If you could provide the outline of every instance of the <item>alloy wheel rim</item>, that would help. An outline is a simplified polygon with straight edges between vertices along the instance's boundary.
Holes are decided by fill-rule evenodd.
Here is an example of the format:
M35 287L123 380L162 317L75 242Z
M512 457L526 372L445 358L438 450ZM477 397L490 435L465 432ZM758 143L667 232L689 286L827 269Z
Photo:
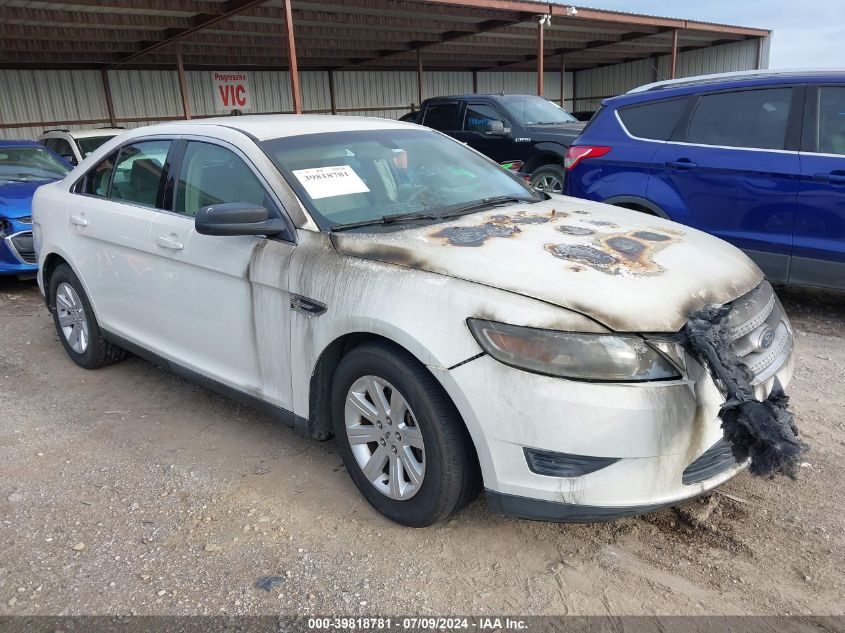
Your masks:
M563 190L563 187L560 179L552 175L547 174L539 177L535 184L535 187L547 192L561 194Z
M408 500L418 492L424 480L426 461L424 441L415 416L402 394L386 380L367 374L355 381L348 391L345 409L345 424L347 437L354 457L364 476L379 492L394 500Z
M89 328L83 305L77 293L70 284L63 282L57 287L56 300L56 307L59 325L62 332L69 345L76 353L83 354L87 349L89 342Z

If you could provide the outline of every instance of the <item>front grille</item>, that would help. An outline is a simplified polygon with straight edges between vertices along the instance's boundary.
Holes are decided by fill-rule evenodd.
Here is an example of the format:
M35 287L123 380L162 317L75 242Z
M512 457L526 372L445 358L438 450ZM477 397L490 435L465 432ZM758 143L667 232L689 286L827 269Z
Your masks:
M763 383L782 367L792 350L793 342L791 327L788 319L770 284L765 280L760 286L732 303L727 322L733 333L733 340L736 353L755 375L751 385L757 385Z
M687 485L701 482L713 477L737 465L737 462L733 456L730 445L726 440L721 439L686 468L682 474L682 484Z
M6 238L11 247L12 251L22 263L35 264L37 261L34 246L33 235L31 231L26 231L17 233Z

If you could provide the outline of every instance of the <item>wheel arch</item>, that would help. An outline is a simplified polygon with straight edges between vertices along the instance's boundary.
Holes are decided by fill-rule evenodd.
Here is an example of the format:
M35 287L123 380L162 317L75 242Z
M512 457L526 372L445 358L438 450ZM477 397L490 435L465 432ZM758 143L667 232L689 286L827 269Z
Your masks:
M526 162L523 169L526 173L530 173L543 166L551 164L556 165L563 166L567 149L566 146L555 143L546 142L537 144L534 149L538 152Z
M44 262L41 266L41 276L45 303L50 310L54 309L50 304L50 299L49 295L50 283L51 278L57 267L62 264L66 264L73 270L72 266L67 259L57 252L51 252L44 258Z
M366 343L378 342L392 347L410 356L426 368L454 408L469 436L475 459L475 466L479 467L479 442L483 442L483 436L479 436L479 430L470 428L455 401L438 374L442 371L449 371L444 368L435 371L420 358L405 346L384 335L365 331L355 331L338 336L325 347L318 357L310 377L309 390L308 432L311 437L318 440L326 440L332 437L331 402L331 394L333 378L343 357L357 347Z
M602 201L604 204L608 204L637 211L644 212L664 219L671 220L667 213L657 205L647 199L637 196L616 196Z

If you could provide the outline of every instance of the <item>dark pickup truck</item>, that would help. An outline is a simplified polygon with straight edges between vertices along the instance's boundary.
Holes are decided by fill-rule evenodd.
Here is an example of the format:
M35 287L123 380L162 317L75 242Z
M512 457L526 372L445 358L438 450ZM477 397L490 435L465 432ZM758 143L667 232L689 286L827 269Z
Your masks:
M437 97L424 100L415 122L447 134L465 143L501 164L512 163L515 170L528 174L533 185L548 192L563 193L564 161L568 148L586 124L579 121L557 105L541 97L532 95L491 95L473 94L468 95Z

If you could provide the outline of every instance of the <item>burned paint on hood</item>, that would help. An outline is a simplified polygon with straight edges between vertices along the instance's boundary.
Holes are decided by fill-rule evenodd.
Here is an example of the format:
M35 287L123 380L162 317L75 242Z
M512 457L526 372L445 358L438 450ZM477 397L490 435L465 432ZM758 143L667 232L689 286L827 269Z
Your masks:
M331 234L334 245L342 254L430 271L513 292L585 314L617 331L677 332L683 328L690 312L706 305L727 303L754 288L762 280L762 272L738 249L710 235L665 220L625 209L562 196L532 205L515 204L438 223L379 233L349 232Z

